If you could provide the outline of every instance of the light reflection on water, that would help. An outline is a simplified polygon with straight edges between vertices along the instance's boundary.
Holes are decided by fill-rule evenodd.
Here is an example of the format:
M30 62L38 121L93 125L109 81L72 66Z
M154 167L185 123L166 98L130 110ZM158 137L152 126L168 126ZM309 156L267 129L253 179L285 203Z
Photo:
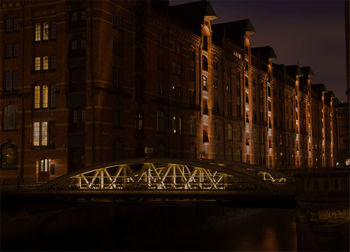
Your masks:
M85 206L62 211L28 215L26 219L19 219L6 224L8 228L6 232L12 232L12 235L7 237L6 246L13 249L58 250L66 249L75 250L120 250L191 250L280 251L297 251L297 240L294 213L293 209L222 208L190 207L185 208L163 207L147 207L137 206L116 208L112 206ZM22 234L23 243L18 243L18 229Z

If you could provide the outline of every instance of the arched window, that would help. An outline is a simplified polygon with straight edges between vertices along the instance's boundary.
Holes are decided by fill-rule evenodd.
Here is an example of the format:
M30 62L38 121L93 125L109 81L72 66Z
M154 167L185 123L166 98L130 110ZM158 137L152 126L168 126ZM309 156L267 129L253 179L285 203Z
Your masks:
M227 138L228 140L232 140L233 139L232 128L231 124L228 124L227 131Z
M17 128L17 105L8 105L3 108L3 117L2 126L3 130L16 130Z
M8 169L17 169L17 146L14 144L8 143L4 143L6 144L1 145L1 154L0 158L1 162L1 169L5 170Z
M202 66L203 70L208 71L208 62L207 57L203 55L202 58Z

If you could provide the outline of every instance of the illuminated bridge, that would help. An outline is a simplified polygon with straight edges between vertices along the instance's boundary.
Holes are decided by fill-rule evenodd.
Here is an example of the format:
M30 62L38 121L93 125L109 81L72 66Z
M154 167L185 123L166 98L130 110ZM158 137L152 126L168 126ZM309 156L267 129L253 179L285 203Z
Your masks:
M37 192L59 195L85 201L108 199L112 201L117 201L121 199L141 199L192 200L217 200L239 195L245 197L259 197L263 195L271 197L291 195L293 193L294 183L293 178L274 170L265 170L253 165L223 161L207 160L198 160L190 161L177 159L145 158L111 162L72 172L39 186Z

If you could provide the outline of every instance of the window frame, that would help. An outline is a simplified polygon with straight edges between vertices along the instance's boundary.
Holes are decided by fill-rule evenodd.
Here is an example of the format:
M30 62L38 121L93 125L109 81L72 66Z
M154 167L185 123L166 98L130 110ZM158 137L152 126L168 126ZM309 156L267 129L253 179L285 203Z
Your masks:
M17 168L17 145L9 142L5 143L0 146L0 170L16 170ZM11 147L13 151L13 162L9 164L8 159L8 151ZM4 150L6 147L6 154L4 154ZM7 163L6 164L6 165L3 164Z

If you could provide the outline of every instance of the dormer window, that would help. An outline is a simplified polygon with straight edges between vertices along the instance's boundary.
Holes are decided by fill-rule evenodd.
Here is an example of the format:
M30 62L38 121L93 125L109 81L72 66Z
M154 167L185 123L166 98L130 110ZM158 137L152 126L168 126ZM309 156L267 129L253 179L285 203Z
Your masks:
M203 55L202 58L202 67L204 71L208 71L208 62L207 57Z
M207 36L203 36L203 46L202 48L204 51L208 51L208 40Z

